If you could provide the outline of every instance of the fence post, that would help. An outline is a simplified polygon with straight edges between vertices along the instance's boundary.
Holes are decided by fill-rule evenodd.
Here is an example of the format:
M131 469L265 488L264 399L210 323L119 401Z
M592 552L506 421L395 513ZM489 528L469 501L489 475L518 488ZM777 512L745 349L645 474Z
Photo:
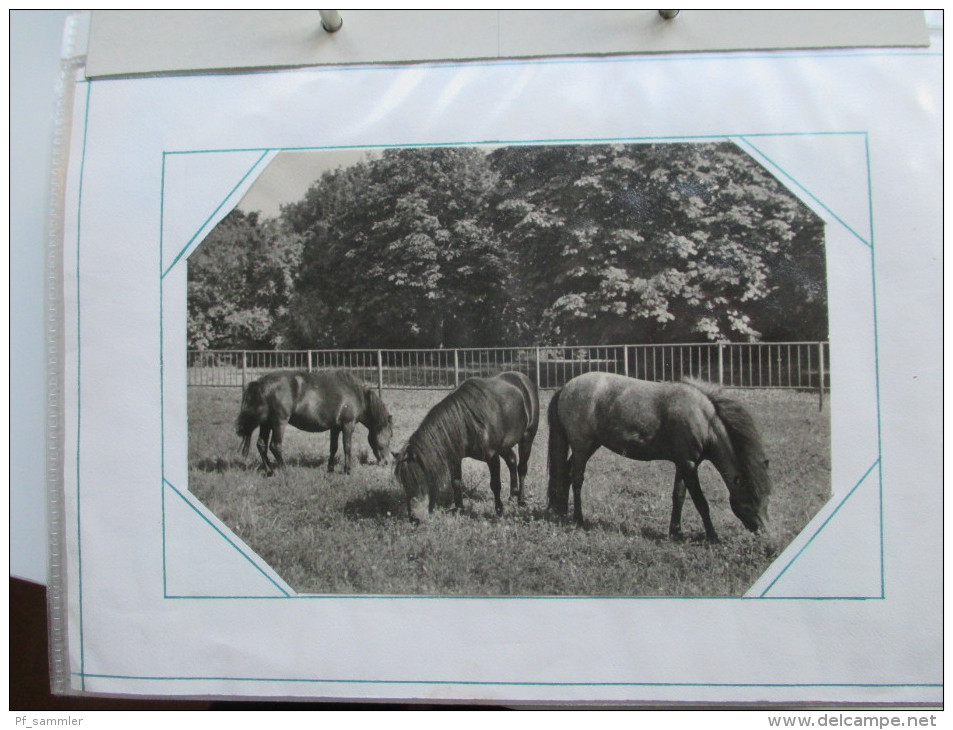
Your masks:
M458 353L458 349L454 348L454 388L459 387L459 368Z
M312 358L313 354L313 351L309 349L307 353L307 363L308 373L312 372L313 368L313 362Z
M723 367L723 363L724 343L720 342L718 344L718 381L719 385L724 385Z
M628 349L628 345L623 345L623 358L624 374L627 378L629 375Z
M823 411L824 399L824 385L825 375L824 352L824 342L818 342L819 362L819 411Z
M377 360L378 382L378 394L382 399L383 381L383 375L382 354L381 350L377 350Z
M242 378L242 389L244 393L246 385L247 356L247 352L243 350L242 353L242 372L241 370Z

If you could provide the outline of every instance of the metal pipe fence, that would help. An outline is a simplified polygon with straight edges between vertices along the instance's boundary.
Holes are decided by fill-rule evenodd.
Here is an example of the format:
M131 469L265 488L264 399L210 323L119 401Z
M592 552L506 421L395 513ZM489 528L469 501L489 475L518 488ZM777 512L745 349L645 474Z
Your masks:
M557 389L576 376L589 371L611 372L653 381L675 381L692 376L733 388L780 388L816 391L823 402L824 391L829 391L829 342L784 342L641 345L512 347L435 349L350 349L286 351L216 350L188 352L188 385L241 387L269 371L281 369L306 370L345 368L379 389L453 389L468 377L490 375L506 370L521 371L532 377L541 389Z

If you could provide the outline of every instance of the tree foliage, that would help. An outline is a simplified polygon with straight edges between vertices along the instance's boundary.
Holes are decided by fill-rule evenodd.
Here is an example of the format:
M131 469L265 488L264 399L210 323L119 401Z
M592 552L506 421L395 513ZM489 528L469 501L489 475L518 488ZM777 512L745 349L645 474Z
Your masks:
M827 312L823 222L735 144L726 143L582 145L399 149L323 174L301 201L285 206L278 220L261 222L252 214L232 213L190 259L190 346L219 347L224 341L303 347L439 347L515 344L827 339Z
M371 341L382 346L413 346L428 347L497 343L510 277L509 254L486 221L488 198L498 182L483 152L475 149L388 150L378 159L325 174L302 201L285 209L284 214L305 241L303 267L292 307L296 314L312 309L316 316L300 318L293 336L302 343L319 341L334 346L359 346Z
M711 340L754 340L778 325L765 316L772 311L783 321L785 306L796 304L802 310L817 304L815 338L826 330L823 231L817 218L763 169L733 144L610 145L504 148L492 153L507 185L496 208L502 213L507 245L522 252L522 271L526 272L526 311L539 314L533 326L549 340L607 342L665 342Z
M267 349L283 346L282 331L290 296L293 291L301 254L301 241L277 220L259 221L258 215L234 210L222 220L188 259L188 346L194 349L258 348Z

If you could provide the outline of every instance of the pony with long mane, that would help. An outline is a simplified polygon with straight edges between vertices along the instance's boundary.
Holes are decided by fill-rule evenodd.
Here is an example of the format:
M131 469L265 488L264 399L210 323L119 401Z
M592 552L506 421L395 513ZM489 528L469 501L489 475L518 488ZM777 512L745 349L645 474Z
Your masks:
M276 467L283 467L282 442L286 424L307 432L330 431L330 455L328 461L328 471L333 473L339 438L343 436L344 456L344 473L350 473L352 458L352 436L358 422L368 429L368 442L379 464L386 464L393 430L392 418L377 392L346 370L328 370L314 372L274 371L248 384L244 391L240 412L236 421L236 432L242 438L241 453L247 457L254 431L259 430L257 446L265 472L270 476ZM269 450L276 460L274 466L268 459Z
M524 484L529 458L539 422L539 400L536 386L524 373L505 372L490 378L469 378L430 410L402 450L396 455L395 474L405 491L410 519L418 521L426 518L433 509L440 489L450 482L456 509L462 509L462 459L467 457L487 462L490 473L490 483L497 515L502 514L500 460L505 461L510 471L510 495L517 497L519 506L524 506ZM518 447L518 458L512 449Z
M640 461L665 460L673 462L676 468L669 533L674 540L681 537L681 512L687 490L701 517L708 541L718 540L710 515L709 506L700 486L697 470L705 459L713 464L728 487L731 510L752 533L768 527L767 503L772 488L761 439L749 411L715 385L697 380L669 383L648 382L614 374L592 372L574 378L555 394L548 409L549 429L549 509L561 515L567 514L570 483L574 499L574 520L583 524L581 496L586 464L601 445L618 454Z

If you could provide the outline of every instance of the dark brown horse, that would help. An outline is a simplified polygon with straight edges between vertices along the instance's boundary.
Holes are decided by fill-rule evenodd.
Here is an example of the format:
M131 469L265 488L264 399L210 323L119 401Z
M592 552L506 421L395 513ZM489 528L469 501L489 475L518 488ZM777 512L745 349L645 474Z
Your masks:
M761 440L751 416L743 406L714 385L692 380L679 383L655 383L607 373L588 373L572 379L554 395L549 407L549 509L564 516L568 509L568 493L571 482L574 499L574 520L582 524L581 492L587 461L601 445L632 460L672 460L676 468L669 533L674 539L681 536L681 515L686 488L701 516L708 540L717 541L707 502L699 483L697 469L704 460L711 461L728 487L730 508L748 529L755 533L767 526L767 503L771 488Z
M241 410L236 422L236 431L242 439L242 454L247 456L255 428L260 429L257 444L264 470L270 475L274 469L268 458L269 449L274 456L276 467L283 467L282 446L283 433L287 424L308 432L330 431L330 455L328 461L328 471L333 472L339 436L343 436L344 456L344 473L350 473L351 467L352 437L356 423L362 423L368 430L368 442L379 464L386 463L392 432L392 418L375 390L367 386L346 369L312 372L276 371L248 384L243 395Z
M505 461L510 471L510 494L517 497L519 506L525 504L523 491L528 462L539 421L539 400L536 386L526 375L516 372L504 372L494 377L468 379L430 410L397 457L395 473L405 491L410 519L416 521L426 518L433 509L440 489L450 482L456 508L462 508L462 459L468 457L487 462L490 472L490 484L494 497L496 514L502 514L500 459ZM513 450L518 445L518 460Z

